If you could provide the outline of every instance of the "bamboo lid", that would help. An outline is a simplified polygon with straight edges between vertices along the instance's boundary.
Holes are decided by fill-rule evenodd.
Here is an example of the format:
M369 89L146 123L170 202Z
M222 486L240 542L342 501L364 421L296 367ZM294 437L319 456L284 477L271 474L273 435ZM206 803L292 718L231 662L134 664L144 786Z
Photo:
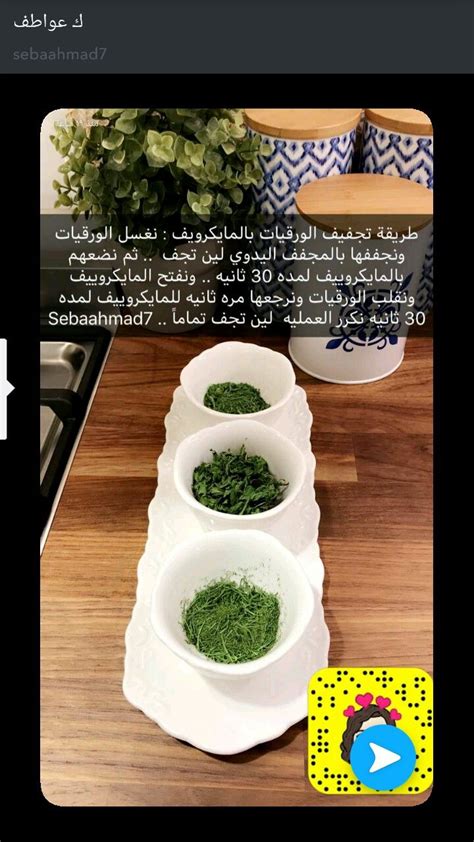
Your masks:
M365 109L365 114L368 120L380 127L404 133L411 134L433 136L433 127L430 119L427 114L419 110L413 109Z
M384 225L391 225L394 230L401 232L407 230L408 226L414 231L423 227L430 221L433 211L433 192L422 185L407 179L384 175L355 173L327 177L308 183L299 190L296 196L296 205L299 212L310 224L317 225L326 230L346 230L357 222L357 217L364 217L364 224L380 225L382 216Z
M358 124L362 109L339 109L244 109L244 116L246 124L257 132L280 138L297 139L320 139L336 136L354 129Z

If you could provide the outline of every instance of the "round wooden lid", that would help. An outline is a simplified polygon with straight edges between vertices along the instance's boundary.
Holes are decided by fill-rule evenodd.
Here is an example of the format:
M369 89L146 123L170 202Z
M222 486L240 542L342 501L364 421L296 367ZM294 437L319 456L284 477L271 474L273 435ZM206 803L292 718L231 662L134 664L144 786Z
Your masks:
M336 136L354 129L358 124L362 109L339 109L244 109L244 116L246 124L255 131L275 137L293 139L319 139Z
M355 173L327 177L308 183L299 190L296 196L296 203L299 213L310 223L331 231L334 227L343 230L354 225L354 218L363 216L366 223L375 225L380 224L380 217L384 217L383 224L392 226L394 230L405 231L409 224L414 231L425 226L431 219L433 211L433 192L422 185L407 179L384 175Z
M419 110L413 109L365 109L365 114L368 120L380 127L408 134L425 135L429 136L433 135L433 127L430 119L427 114Z

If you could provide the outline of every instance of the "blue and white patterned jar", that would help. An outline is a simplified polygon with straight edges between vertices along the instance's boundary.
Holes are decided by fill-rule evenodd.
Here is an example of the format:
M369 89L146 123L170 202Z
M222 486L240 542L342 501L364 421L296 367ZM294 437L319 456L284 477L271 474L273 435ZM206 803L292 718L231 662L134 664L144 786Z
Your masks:
M297 196L298 217L294 227L304 233L312 225L316 254L322 255L311 262L311 239L305 243L303 262L295 261L295 275L301 270L305 290L304 299L312 305L296 303L292 311L293 323L288 353L298 367L321 380L343 384L361 384L384 378L395 371L403 361L408 325L414 323L414 319L404 317L413 305L419 274L431 229L432 194L425 186L383 175L352 173L305 185ZM330 298L327 304L324 284L332 275L337 284L328 288ZM379 231L380 226L391 228L391 237L382 238ZM382 277L384 272L391 275L390 266L400 267L392 278ZM374 266L379 266L380 272L370 276ZM329 256L321 254L320 240ZM409 228L417 237L404 236ZM358 273L368 260L363 275ZM333 249L342 252L336 257L332 253ZM324 318L330 309L330 318Z
M264 174L263 183L255 192L257 202L262 212L275 215L296 213L295 196L301 187L311 181L333 175L351 172L357 127L361 113L361 109L246 109L243 114L250 133L259 133L263 141L271 147L270 155L260 157L260 165Z
M361 109L245 109L244 116L250 135L259 134L270 150L269 154L260 156L259 162L263 173L263 182L253 191L260 211L271 219L277 220L284 216L285 222L291 225L297 212L294 198L302 186L317 179L351 172L356 136L356 130L361 118ZM290 240L276 244L277 256L270 264L275 279L264 285L256 285L255 291L265 297L277 294L280 288L286 296L292 290L286 280L276 281L277 276L287 276L293 266L288 259L292 246ZM291 308L285 305L265 304L255 309L261 315L271 311L273 322L281 322L288 314Z
M428 116L417 109L366 109L365 114L362 166L364 172L402 177L419 183L433 190L433 126ZM417 301L417 309L426 311L431 308L433 296L433 239L431 235L428 245L418 286Z

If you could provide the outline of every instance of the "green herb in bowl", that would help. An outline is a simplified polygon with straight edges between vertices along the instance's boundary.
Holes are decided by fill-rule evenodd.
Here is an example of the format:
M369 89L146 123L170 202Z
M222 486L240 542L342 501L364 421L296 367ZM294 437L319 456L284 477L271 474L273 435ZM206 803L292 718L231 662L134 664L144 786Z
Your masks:
M249 515L264 512L282 503L284 492L288 485L286 480L276 478L271 472L267 462L263 457L256 455L248 455L243 444L239 451L235 453L229 450L218 453L214 450L212 461L202 463L194 469L192 488L194 496L198 502L209 508L220 512L238 515Z
M227 664L243 663L263 656L273 647L278 637L280 614L280 604L278 596L267 592L243 578L238 583L229 579L221 579L198 591L190 602L184 604L181 622L188 643L192 644L204 655L214 661Z
M219 412L233 414L246 414L258 412L263 410L269 408L270 404L265 401L261 395L260 390L249 384L245 383L224 382L210 385L205 394L203 404L207 407Z

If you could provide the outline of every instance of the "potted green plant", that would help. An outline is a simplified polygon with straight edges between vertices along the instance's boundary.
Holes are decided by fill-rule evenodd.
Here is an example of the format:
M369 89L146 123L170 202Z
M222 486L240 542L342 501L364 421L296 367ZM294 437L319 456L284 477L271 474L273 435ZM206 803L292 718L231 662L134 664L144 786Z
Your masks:
M97 110L71 111L67 123L57 124L51 140L64 161L59 168L60 178L52 183L58 195L56 206L69 208L75 220L82 214L96 225L109 225L115 236L127 229L129 236L138 235L151 226L168 231L176 224L224 223L239 217L244 219L255 211L253 188L261 182L262 174L258 161L265 148L258 136L251 137L246 130L241 111L237 109L141 108L102 108ZM166 249L167 239L163 236L162 241L130 239L144 257L155 257L160 272L160 254ZM161 315L157 310L153 329L160 329ZM165 269L173 269L168 260ZM213 309L210 305L208 315L210 319Z
M236 109L96 109L89 118L89 125L82 125L77 117L68 125L58 125L51 140L65 161L59 168L63 180L53 183L58 195L57 206L69 206L75 215L83 213L102 217L119 228L126 222L135 231L158 215L166 217L179 213L183 221L230 215L238 208L245 207L250 213L254 200L249 188L258 184L263 176L257 160L262 144L258 136L250 138L243 123L242 112Z
M110 226L116 236L123 230L135 235L160 221L168 231L176 220L182 225L202 222L225 223L240 213L242 218L254 212L253 187L260 183L263 175L257 159L266 150L258 136L251 137L246 130L241 111L237 109L151 109L99 109L86 112L70 112L69 124L58 124L51 140L64 161L59 168L60 178L52 183L58 194L56 206L70 208L75 220L82 214L100 224ZM136 245L144 256L157 256L167 246L165 236L161 242L137 240Z

